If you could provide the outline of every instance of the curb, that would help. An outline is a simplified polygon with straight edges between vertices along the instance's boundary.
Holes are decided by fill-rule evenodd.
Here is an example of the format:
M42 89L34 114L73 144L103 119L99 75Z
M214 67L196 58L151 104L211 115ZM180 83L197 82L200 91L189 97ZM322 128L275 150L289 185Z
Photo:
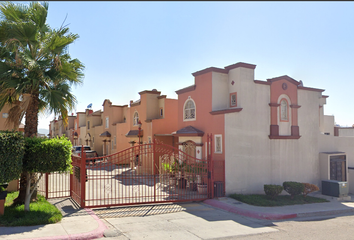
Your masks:
M37 238L21 239L24 240L55 240L59 239L64 240L74 240L72 239L79 240L84 240L95 239L104 237L104 232L107 228L104 224L91 209L85 208L85 210L91 217L95 219L99 226L99 227L92 231L87 233L71 234L58 236L42 237Z
M324 216L333 215L342 214L353 213L354 211L354 209L340 209L342 210L337 210L321 211L305 213L297 213L298 217L309 217Z
M203 202L211 206L225 210L225 211L241 215L248 217L259 219L272 220L277 220L295 218L299 215L295 213L291 214L279 214L265 213L250 211L239 208L226 203L221 202L217 200L212 199L208 199L204 201Z

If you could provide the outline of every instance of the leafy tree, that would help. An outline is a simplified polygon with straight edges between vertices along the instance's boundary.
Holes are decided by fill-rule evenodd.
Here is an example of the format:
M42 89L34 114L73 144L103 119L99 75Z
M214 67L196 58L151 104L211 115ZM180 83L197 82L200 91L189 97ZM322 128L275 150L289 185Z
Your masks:
M34 183L32 189L30 186L30 181L27 182L25 204L25 210L29 211L30 198L33 193L34 192L39 181L43 175L43 173L57 172L68 172L71 168L71 153L72 145L70 141L64 136L59 138L47 139L35 137L27 138L25 140L25 149L23 159L23 169L27 172L27 176L29 179L31 173L40 173L39 177Z
M5 2L0 4L0 111L6 103L11 105L8 121L14 123L19 124L25 115L25 136L28 137L36 136L38 124L38 114L40 110L49 113L60 114L63 119L67 121L68 110L72 110L77 101L75 97L71 92L71 87L76 85L82 83L84 65L77 59L71 59L68 50L68 46L76 40L80 36L69 32L69 28L62 26L58 29L52 29L46 22L48 10L48 3L44 3L32 2L28 5ZM16 199L16 203L24 203L27 172L22 172L19 197Z

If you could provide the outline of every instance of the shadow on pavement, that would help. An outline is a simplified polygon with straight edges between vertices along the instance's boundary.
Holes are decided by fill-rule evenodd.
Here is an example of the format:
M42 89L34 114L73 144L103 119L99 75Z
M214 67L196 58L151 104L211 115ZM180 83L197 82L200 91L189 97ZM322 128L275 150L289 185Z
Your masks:
M219 221L233 221L238 223L249 227L256 228L267 226L269 227L276 226L271 221L265 220L261 220L248 218L211 207L202 203L198 202L194 202L190 203L182 203L176 204L172 203L164 204L147 205L131 206L108 208L93 209L94 213L101 219L110 218L114 218L135 217L139 218L146 217L163 214L172 214L182 212L187 213L210 222ZM171 219L174 219L173 215L171 215Z

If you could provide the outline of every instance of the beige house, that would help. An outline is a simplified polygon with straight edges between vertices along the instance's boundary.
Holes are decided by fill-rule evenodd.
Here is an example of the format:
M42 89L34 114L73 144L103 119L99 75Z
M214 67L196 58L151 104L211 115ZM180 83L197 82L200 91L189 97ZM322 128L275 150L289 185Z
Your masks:
M105 99L102 105L104 111L95 111L88 109L83 112L77 112L77 115L71 120L68 128L71 142L75 145L88 145L100 155L108 155L125 149L130 147L139 141L139 124L140 122L140 141L143 143L150 143L156 138L165 143L171 145L175 144L175 137L172 133L177 130L177 99L170 99L165 95L155 89L139 92L140 99L136 101L130 101L130 105L113 105L109 99ZM58 119L51 122L50 126L51 136L57 136L64 130L60 129L62 120Z

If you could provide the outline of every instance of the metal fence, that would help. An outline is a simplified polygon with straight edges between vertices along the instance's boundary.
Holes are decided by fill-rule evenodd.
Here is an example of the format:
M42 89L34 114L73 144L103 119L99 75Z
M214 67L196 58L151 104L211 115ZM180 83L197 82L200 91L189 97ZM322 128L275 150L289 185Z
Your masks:
M225 190L225 161L212 161L211 155L205 160L197 159L174 147L160 143L155 142L147 144L141 144L107 156L88 159L83 151L80 156L72 155L72 163L73 169L72 173L53 173L43 176L38 187L38 192L48 198L70 197L82 207L102 207L151 203L195 201L203 200L208 198L224 196Z

